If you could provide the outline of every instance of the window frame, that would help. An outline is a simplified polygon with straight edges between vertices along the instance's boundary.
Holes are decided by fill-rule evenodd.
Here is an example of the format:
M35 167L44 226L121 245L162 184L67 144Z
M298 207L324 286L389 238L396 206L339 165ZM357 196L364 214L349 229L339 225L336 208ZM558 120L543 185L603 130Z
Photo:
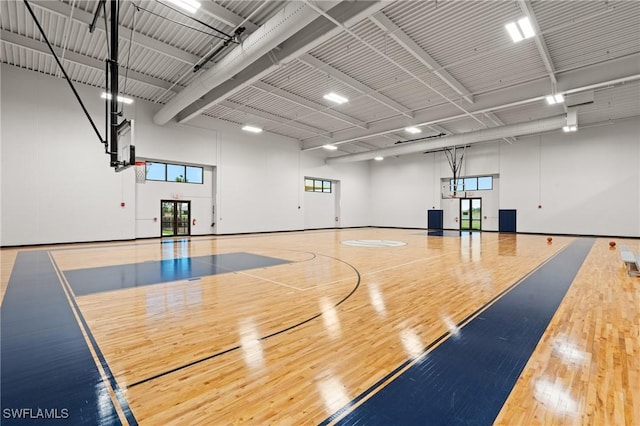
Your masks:
M147 161L145 167L145 180L159 182L181 183L198 184L204 184L204 167L185 164L154 161ZM159 164L164 166L164 179L148 179L148 170L147 168L149 164ZM168 180L168 170L169 166L182 167L183 169L183 180ZM187 177L187 170L188 168L200 170L201 182L188 181Z
M454 190L455 185L453 178L449 178L449 187L451 192L465 192L486 191L493 190L493 183L494 175L483 175L481 176L473 176L459 177L455 179L458 181L458 188ZM476 183L476 189L467 189L465 184L466 180L475 179ZM490 188L480 188L480 179L486 179L490 179Z
M333 192L333 181L325 179L320 179L305 177L304 180L304 184L305 192L323 193L327 194ZM309 181L312 185L307 185Z

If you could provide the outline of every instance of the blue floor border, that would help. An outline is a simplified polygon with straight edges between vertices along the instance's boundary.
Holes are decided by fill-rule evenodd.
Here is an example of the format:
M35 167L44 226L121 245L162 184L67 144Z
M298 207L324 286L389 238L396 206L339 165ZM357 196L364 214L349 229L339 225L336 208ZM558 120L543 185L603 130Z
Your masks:
M0 354L2 367L1 388L2 424L49 424L56 421L73 424L104 425L121 424L109 393L108 385L103 379L94 360L47 251L18 252L0 312L1 318ZM138 424L125 399L119 399L119 403L129 423L133 425ZM107 364L101 359L103 367Z
M409 361L396 369L320 424L325 426L349 412L335 424L344 425L388 425L393 424L414 425L490 425L494 421L589 252L596 239L582 238L575 241L513 287L494 303L432 351L428 352L434 344L430 344L419 359ZM380 385L411 364L406 371L375 393ZM366 401L351 411L352 407L367 397Z

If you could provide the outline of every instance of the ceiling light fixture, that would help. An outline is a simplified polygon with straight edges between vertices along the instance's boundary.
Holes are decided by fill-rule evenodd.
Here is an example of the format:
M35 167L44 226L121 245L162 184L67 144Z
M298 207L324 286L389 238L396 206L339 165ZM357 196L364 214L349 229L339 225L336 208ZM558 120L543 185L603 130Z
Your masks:
M520 18L517 22L511 22L505 25L505 27L514 42L518 42L524 39L530 38L535 36L535 32L528 17Z
M249 125L246 125L242 127L242 130L254 133L259 133L263 131L261 128Z
M549 105L552 105L562 103L564 102L564 96L561 94L557 94L553 95L550 95L546 96L546 100Z
M348 99L333 92L323 95L324 99L334 102L338 104L342 104L348 102Z
M338 148L338 147L334 145L327 144L322 146L324 147L322 148L329 150L337 150Z
M573 108L569 108L567 112L566 119L566 124L563 128L564 133L565 132L573 132L577 131L578 124L577 109Z
M421 129L418 129L420 128L413 126L409 126L411 127L406 127L404 130L408 133L412 134L416 134L421 133Z
M167 0L168 2L185 10L190 13L194 13L199 9L201 5L198 1L192 0Z
M131 98L129 98L118 95L117 97L117 101L129 105L127 104L131 104L135 101ZM109 93L103 92L101 96L102 99L112 99L112 95Z
M380 161L384 160L384 157L380 156L377 156L375 157L374 158L375 161Z

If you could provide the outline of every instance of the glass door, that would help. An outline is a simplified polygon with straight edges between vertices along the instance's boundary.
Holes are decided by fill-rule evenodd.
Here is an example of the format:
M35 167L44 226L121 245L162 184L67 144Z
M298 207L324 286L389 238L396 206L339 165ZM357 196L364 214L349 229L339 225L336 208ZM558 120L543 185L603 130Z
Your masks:
M190 235L190 201L161 200L161 236L183 236Z
M482 210L482 198L460 198L460 230L481 230Z
M182 236L190 234L190 201L176 201L176 235L180 235Z

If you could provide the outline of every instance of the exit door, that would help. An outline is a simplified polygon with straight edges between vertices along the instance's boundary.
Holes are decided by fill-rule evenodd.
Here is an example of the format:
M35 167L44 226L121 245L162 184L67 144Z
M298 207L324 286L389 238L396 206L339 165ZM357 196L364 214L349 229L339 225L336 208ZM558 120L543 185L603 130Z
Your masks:
M460 198L460 230L481 230L482 206L482 198Z
M161 200L161 236L186 236L190 235L190 201Z

